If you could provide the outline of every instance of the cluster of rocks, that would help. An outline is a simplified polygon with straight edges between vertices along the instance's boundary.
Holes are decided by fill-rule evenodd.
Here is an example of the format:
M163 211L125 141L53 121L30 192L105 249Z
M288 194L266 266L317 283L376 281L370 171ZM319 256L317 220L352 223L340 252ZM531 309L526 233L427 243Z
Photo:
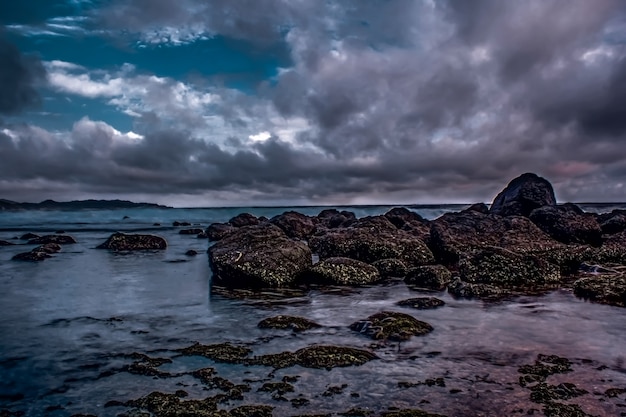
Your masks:
M358 218L351 212L328 209L313 217L290 211L269 219L256 217L247 213L240 214L228 222L211 224L205 233L214 243L207 251L215 284L233 288L288 287L306 284L367 285L391 278L401 278L414 287L441 290L446 288L454 295L468 297L501 297L512 293L539 291L570 283L582 264L626 264L626 212L619 210L600 215L584 212L572 203L558 205L551 184L537 175L528 173L512 180L504 190L497 195L490 207L480 202L460 212L448 213L430 222L406 208L394 208L383 215ZM626 281L623 272L589 276L579 279L573 286L577 294L597 301L626 306Z

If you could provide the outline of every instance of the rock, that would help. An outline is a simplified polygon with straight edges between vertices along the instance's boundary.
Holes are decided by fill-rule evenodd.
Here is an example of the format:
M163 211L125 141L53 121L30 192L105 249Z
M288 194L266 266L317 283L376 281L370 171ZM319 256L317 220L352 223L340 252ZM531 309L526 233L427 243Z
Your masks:
M486 284L506 289L525 288L531 288L560 283L560 272L558 267L532 255L517 254L502 248L494 247L487 247L461 259L459 263L460 278L465 282L477 284Z
M603 243L601 247L596 249L593 260L594 262L602 264L609 263L615 263L626 264L626 230L618 233L610 235Z
M405 283L421 288L425 288L437 290L441 290L445 288L452 279L452 274L444 265L424 265L409 270L405 279Z
M42 261L46 259L51 257L51 254L55 253L61 250L61 245L54 243L49 243L37 247L31 250L30 252L20 253L16 255L11 259L15 260L37 262Z
M185 254L187 256L195 256L199 253L198 252L192 249L188 250Z
M469 207L464 210L469 211L473 211L484 214L488 214L489 212L489 207L484 203L476 203L469 206Z
M292 316L281 315L263 319L258 325L259 328L268 329L288 329L297 332L322 327L318 324L305 318Z
M407 268L403 261L393 258L386 259L381 259L370 264L375 267L378 271L382 279L383 278L401 278L406 276L407 272Z
M213 223L207 228L206 233L208 237L209 241L219 241L233 232L237 230L237 228L229 224L225 223Z
M405 307L410 307L416 309L434 309L445 305L445 302L437 298L433 297L419 297L398 301L397 305Z
M382 339L400 341L408 340L413 336L419 336L424 335L433 331L433 327L429 324L416 319L408 314L388 311L383 311L370 316L365 320L350 324L350 329L366 335L371 338L377 340Z
M356 216L353 212L345 211L345 210L340 212L336 209L325 209L320 212L317 217L318 223L322 226L326 228L330 228L347 227L356 220Z
M381 415L381 417L446 417L446 416L439 414L430 413L419 409L402 409L400 410L384 412Z
M448 292L456 297L467 298L496 299L510 295L510 291L502 288L486 284L476 284L463 282L458 277L448 285Z
M602 244L602 230L594 215L589 213L585 213L572 203L560 206L546 206L533 210L529 216L530 220L546 233L556 240L568 244L572 243L587 244L597 247Z
M234 217L229 220L228 223L233 226L236 227L252 226L260 224L260 220L255 216L251 214L247 213L241 213Z
M208 239L208 236L206 232L205 231L201 231L201 232L197 234L197 239Z
M308 216L294 211L289 211L273 217L270 222L283 230L287 236L291 238L307 240L314 232L317 222L317 218Z
M200 228L192 228L188 229L183 229L179 231L179 234L184 235L198 235L205 232L204 231L204 230Z
M384 215L389 221L399 229L402 229L405 225L415 223L424 224L428 222L423 217L416 213L406 208L402 207L395 207L390 210L386 213Z
M77 243L75 239L71 236L67 235L47 235L39 237L28 240L28 244L33 244L44 245L50 243L54 243L63 245L64 244L73 244Z
M33 233L27 233L25 234L24 234L18 239L23 240L29 240L33 239L38 238L41 236Z
M525 173L511 181L504 190L497 195L491 204L490 213L505 216L528 216L532 210L545 206L553 206L557 204L552 185L547 180L532 173Z
M191 223L184 221L185 222L174 221L173 224L174 227L184 227L191 226Z
M600 303L623 307L626 307L626 276L623 274L617 274L613 275L601 275L579 278L574 284L574 294L582 298L588 299Z
M361 219L355 222L349 227L332 229L323 234L313 236L309 241L309 245L314 253L318 254L321 259L332 257L347 257L369 263L384 259L394 258L402 261L408 266L414 266L431 263L434 259L433 254L423 241L407 232L398 229L383 216Z
M379 272L374 266L368 264L354 259L339 257L328 258L317 263L310 268L303 275L305 282L310 283L338 285L364 285L373 283L381 279Z
M6 246L15 245L12 243L4 240L0 240L0 246Z
M113 234L103 243L96 247L98 249L107 249L115 251L125 251L148 250L162 250L167 248L167 243L165 239L159 236L154 235L136 234L126 234L117 232Z
M378 358L377 356L370 352L365 350L347 347L322 345L317 345L304 348L295 352L299 365L308 368L316 368L329 369L337 367L357 366Z
M262 225L242 227L211 246L208 251L210 264L215 282L228 287L247 288L272 287L279 287L288 286L293 283L297 276L313 264L311 252L307 245L288 238L278 227L266 223Z
M622 210L616 209L609 213L604 213L598 216L598 220L603 234L612 234L619 233L626 230L626 210Z

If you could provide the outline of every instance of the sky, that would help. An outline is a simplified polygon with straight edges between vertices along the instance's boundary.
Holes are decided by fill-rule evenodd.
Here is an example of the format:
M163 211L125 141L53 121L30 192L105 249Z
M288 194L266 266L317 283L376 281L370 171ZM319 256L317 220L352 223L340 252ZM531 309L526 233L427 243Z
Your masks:
M626 3L622 0L176 0L25 0L0 2L0 198L22 201L122 198L180 207L203 206L386 204L489 202L513 177L533 171L553 183L558 201L626 202Z

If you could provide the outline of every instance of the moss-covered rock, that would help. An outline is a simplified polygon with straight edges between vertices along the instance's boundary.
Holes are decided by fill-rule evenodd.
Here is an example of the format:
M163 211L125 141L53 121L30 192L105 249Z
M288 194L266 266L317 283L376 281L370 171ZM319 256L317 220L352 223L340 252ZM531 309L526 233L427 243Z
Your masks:
M589 391L577 388L575 384L565 382L555 386L542 382L530 388L531 390L530 400L536 403L549 403L558 400L566 400L587 394Z
M224 343L207 345L203 345L199 343L196 343L188 347L179 350L180 353L185 356L202 356L210 359L216 362L229 363L243 363L244 359L252 352L249 348L242 346L238 346L228 343Z
M115 251L127 251L150 250L162 250L167 248L167 243L165 239L159 236L142 234L134 234L114 233L103 243L96 247L98 249L107 249Z
M288 237L296 239L308 239L313 233L319 221L316 217L310 217L294 211L287 211L270 219L270 223L271 223L279 227Z
M217 414L217 401L213 398L208 398L204 400L192 400L182 401L180 397L175 394L169 394L158 392L153 392L143 397L135 400L131 400L125 403L126 406L133 407L148 411L156 417L192 416L197 417L214 417L221 414Z
M336 367L358 366L378 358L377 356L370 352L365 350L348 347L344 347L327 345L317 345L301 349L295 352L297 359L297 363L301 366L309 368L321 368L330 369Z
M626 307L626 275L622 274L615 274L613 275L596 275L581 278L574 282L574 293L579 297L589 299L596 302L606 304L622 307Z
M53 244L63 245L68 244L74 244L78 242L72 236L60 234L56 234L54 235L47 235L33 238L28 241L28 244L34 244L38 245Z
M267 318L258 323L258 328L273 329L289 329L297 332L321 327L319 324L305 318L293 316L281 315Z
M405 280L407 284L421 288L440 290L444 289L449 284L452 279L452 274L444 265L423 265L410 269L407 273Z
M457 278L448 285L448 292L456 297L463 298L497 299L509 296L511 293L509 290L499 287L487 284L478 284L465 282L458 278Z
M209 241L218 241L222 239L237 230L237 228L227 223L214 223L209 225L205 232Z
M277 287L288 286L293 283L297 276L312 264L311 252L306 244L289 239L278 227L267 224L243 227L225 237L208 249L210 264L215 282L224 286L240 288Z
M350 329L366 335L376 340L382 339L400 341L407 340L411 337L424 335L432 331L433 327L429 324L416 319L408 314L388 311L383 311L370 316L365 320L355 322L350 325Z
M333 257L321 261L315 264L303 274L303 281L308 284L312 283L319 284L344 285L364 285L374 283L381 279L379 272L375 267L364 262L353 259L341 257Z
M404 307L408 307L421 310L428 309L434 309L445 305L444 301L434 297L417 297L399 301L397 305Z
M375 267L378 271L381 277L385 279L388 278L401 278L406 276L407 272L407 268L404 262L398 259L392 258L387 259L383 259L373 262L371 265Z
M566 404L553 402L547 404L543 409L544 415L547 417L596 417L584 412L578 405L574 404Z
M46 243L48 244L41 245L35 248L28 252L20 253L12 257L12 260L36 262L42 261L46 259L51 257L51 254L58 253L61 249L61 245L54 243Z

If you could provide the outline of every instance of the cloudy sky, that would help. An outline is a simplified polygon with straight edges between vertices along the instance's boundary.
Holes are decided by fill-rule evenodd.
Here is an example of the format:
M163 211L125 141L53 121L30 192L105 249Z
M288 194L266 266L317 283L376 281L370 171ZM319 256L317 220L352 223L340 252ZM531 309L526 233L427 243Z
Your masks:
M535 172L551 180L560 201L626 201L626 3L622 0L175 0L23 0L0 2L0 198L23 201L120 198L179 206L473 202L490 200L512 178L524 172Z

